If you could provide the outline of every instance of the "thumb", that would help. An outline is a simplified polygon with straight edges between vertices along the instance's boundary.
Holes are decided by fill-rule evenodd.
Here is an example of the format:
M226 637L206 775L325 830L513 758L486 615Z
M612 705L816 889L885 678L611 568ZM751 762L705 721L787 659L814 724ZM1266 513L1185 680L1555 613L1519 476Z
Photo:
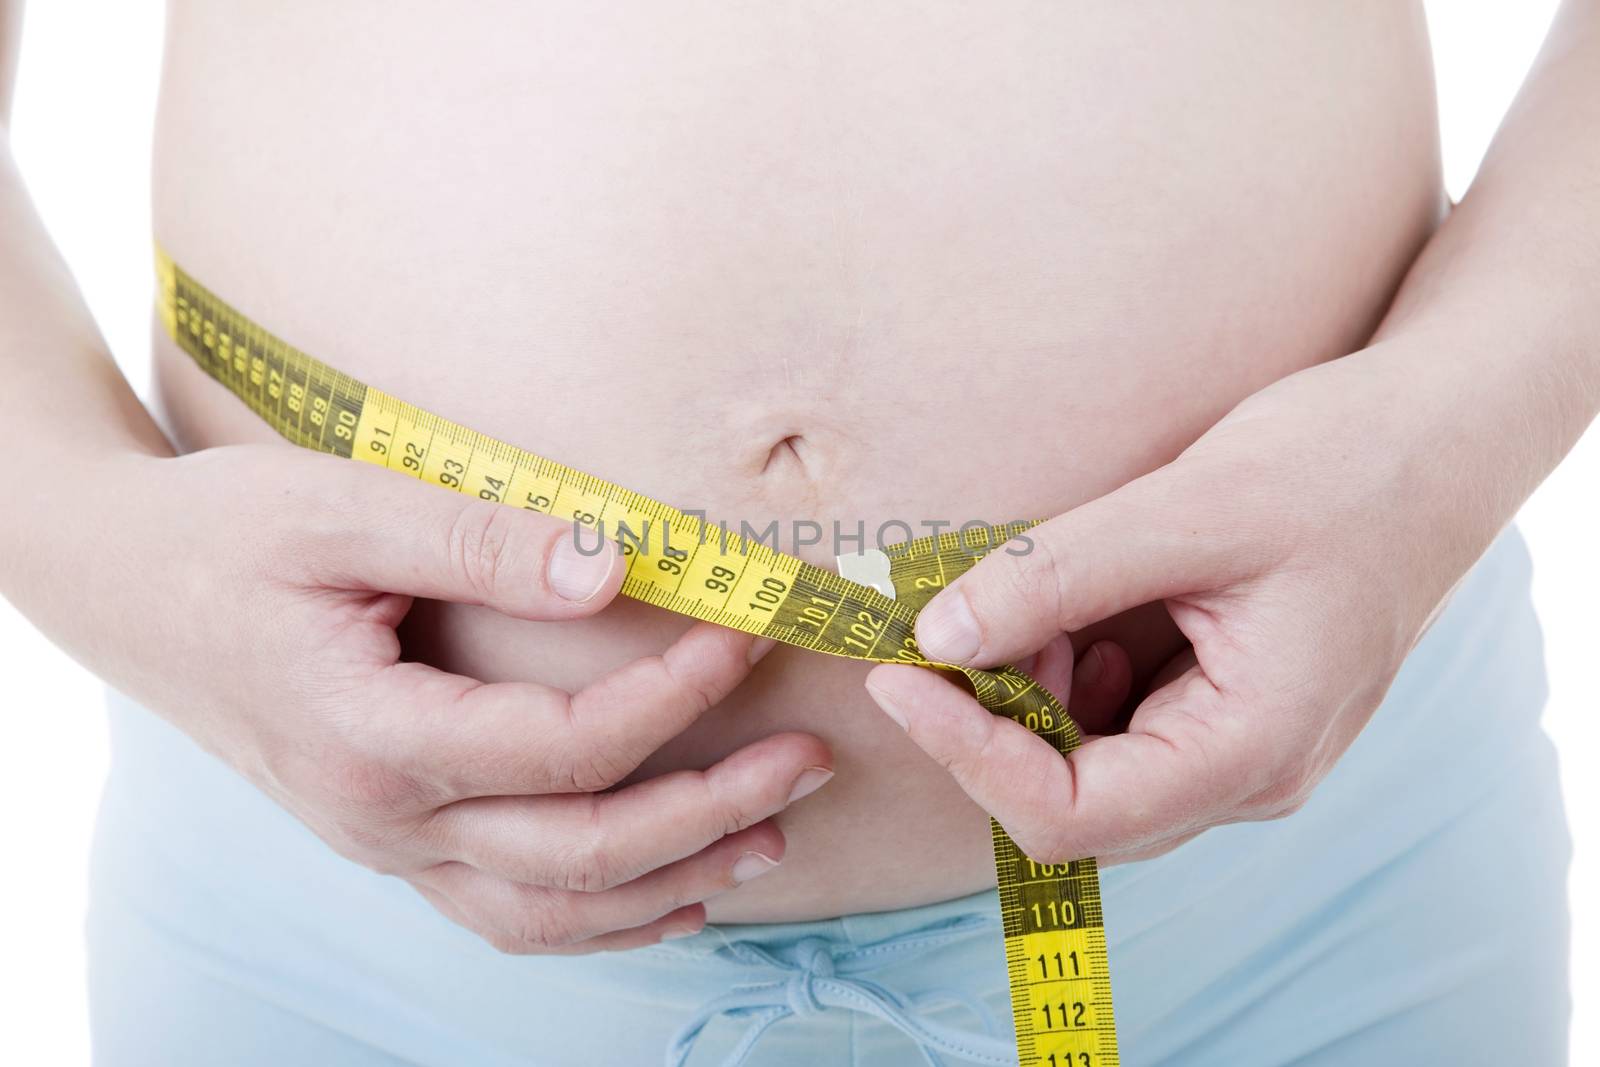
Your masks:
M1179 467L1169 465L1027 531L991 553L932 600L917 618L916 633L919 646L932 661L982 667L1011 662L1038 649L1054 637L1149 602L1214 588L1242 572L1242 537L1226 520L1218 497L1187 483Z
M489 607L510 616L535 620L557 620L592 615L616 596L626 571L621 552L596 531L546 514L464 496L360 463L309 456L323 467L325 502L320 512L325 517L306 547L309 572L315 582L332 587L394 593Z

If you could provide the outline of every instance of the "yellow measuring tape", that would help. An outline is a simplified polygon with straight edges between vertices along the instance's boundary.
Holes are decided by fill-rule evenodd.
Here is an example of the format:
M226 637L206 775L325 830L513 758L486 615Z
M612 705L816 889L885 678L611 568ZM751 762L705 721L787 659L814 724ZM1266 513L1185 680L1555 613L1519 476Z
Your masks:
M268 333L201 286L157 247L158 309L168 333L201 367L292 443L367 462L467 495L560 517L615 533L628 562L623 594L681 614L827 654L869 662L905 663L961 671L985 708L1021 723L1066 755L1080 744L1079 732L1055 696L1014 667L983 671L930 663L913 640L916 614L942 587L1029 523L943 534L887 548L895 599L692 515L455 424L356 381ZM1093 858L1054 865L1034 863L991 821L1011 999L1021 1067L1114 1067L1119 1064L1097 867Z

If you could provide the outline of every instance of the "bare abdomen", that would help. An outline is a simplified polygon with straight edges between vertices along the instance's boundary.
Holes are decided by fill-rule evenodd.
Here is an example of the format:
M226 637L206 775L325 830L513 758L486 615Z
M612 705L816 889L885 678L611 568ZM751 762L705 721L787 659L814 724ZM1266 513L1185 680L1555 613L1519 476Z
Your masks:
M1285 374L1359 345L1440 208L1430 77L1421 15L1402 4L916 5L729 7L474 5L424 20L376 3L211 5L174 2L157 151L157 236L178 260L240 309L299 346L368 382L478 429L678 505L760 525L1000 520L1053 515L1166 461L1245 395ZM992 881L986 819L865 700L861 666L780 649L731 700L658 755L647 770L702 764L776 729L811 729L835 746L837 778L782 819L791 848L781 871L711 903L715 920L782 920L909 905L970 892ZM587 622L543 627L456 607L420 605L406 636L416 654L469 674L577 685L627 658L659 650L681 621L632 603ZM186 449L261 437L264 429L158 336L158 393L170 428Z

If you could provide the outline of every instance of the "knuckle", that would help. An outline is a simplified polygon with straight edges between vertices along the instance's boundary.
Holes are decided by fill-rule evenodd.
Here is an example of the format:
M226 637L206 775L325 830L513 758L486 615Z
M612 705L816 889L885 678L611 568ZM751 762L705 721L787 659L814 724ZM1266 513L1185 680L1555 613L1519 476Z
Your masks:
M497 589L504 588L517 558L514 517L510 509L479 501L471 501L457 511L448 528L446 549L452 568L467 588L485 600L491 599Z
M1042 602L1042 607L1048 609L1051 620L1064 629L1073 628L1076 621L1071 618L1071 607L1077 600L1074 577L1057 552L1053 538L1041 535L1038 539L1038 553L1032 563L1033 574L1024 576L1024 587L1016 590L1018 597L1031 596L1034 603Z
M604 891L630 879L630 874L613 839L613 835L608 823L604 820L602 807L598 802L591 805L588 825L582 844L570 852L561 866L558 881L562 888L572 892L589 893Z
M1249 806L1250 813L1257 819L1272 820L1284 818L1294 814L1303 808L1311 796L1315 783L1312 775L1306 770L1296 768L1287 772L1279 774L1253 797Z
M1285 736L1278 730L1254 727L1242 717L1238 720L1224 719L1220 727L1219 750L1230 754L1227 758L1218 760L1232 773L1218 776L1235 782L1232 795L1239 800L1238 813L1246 819L1271 820L1286 817L1300 810L1309 799L1321 775L1319 759L1314 746L1308 750L1291 735ZM1273 722L1282 722L1293 718L1293 709L1283 707Z
M1064 823L1052 821L1047 821L1039 825L1029 827L1012 837L1027 857L1041 864L1062 864L1080 858Z
M565 758L554 774L558 792L585 794L595 794L607 789L619 782L625 772L618 769L607 753L589 750L574 753Z
M519 952L523 954L564 948L582 939L576 923L567 909L555 904L547 897L540 895L526 901L512 927L512 938Z
M754 825L758 820L754 813L743 804L728 804L720 808L721 814L720 821L721 836L725 837L742 831Z
M1041 579L1047 578L1053 569L1048 542L1040 538L1036 551L1026 557L1000 556L994 557L989 578L991 602L1009 604L1036 602L1040 595Z
M496 929L478 930L480 937L496 951L504 955L515 956L526 956L536 954L538 950L514 934Z
M617 881L614 866L607 851L602 847L592 846L581 850L562 864L557 881L563 890L580 893L598 892L612 887Z
M961 781L977 779L985 774L985 770L998 765L995 754L1000 738L998 727L999 719L988 712L963 715L958 728L946 723L945 732L932 732L930 754L941 767Z
M354 855L345 857L380 875L397 876L406 873L410 868L388 849L375 845L357 846Z
M343 858L382 875L403 874L403 865L392 849L393 835L367 822L351 819L341 819L336 821L328 832L322 834L334 851Z
M1069 777L1064 805L1050 805L1046 816L1033 815L1025 826L1020 827L1017 843L1030 858L1045 864L1055 864L1083 858L1082 844L1072 832L1076 790L1071 761L1062 760L1060 766ZM1034 781L1018 783L1023 788L1019 795L1025 797L1052 797L1061 795L1060 783L1049 780L1050 773L1041 769Z
M373 815L388 816L414 811L422 791L411 775L382 761L362 756L347 756L333 761L326 773L328 785L335 803L341 810L365 816Z
M1013 555L1003 552L991 554L978 565L984 570L981 585L971 587L970 602L981 623L986 624L1022 617L1025 622L1044 621L1055 623L1070 599L1065 592L1065 579L1058 566L1048 537L1036 535L1033 539L1034 548L1024 555Z
M725 837L748 828L759 821L749 801L756 799L728 795L729 789L719 783L715 774L698 771L696 781L699 787L699 810L704 813L706 831L718 837ZM782 796L774 796L772 800L782 800Z
M594 794L610 788L618 783L632 769L614 742L609 742L593 724L596 719L580 710L578 701L566 696L562 706L561 743L555 747L550 759L550 779L556 792ZM609 716L610 708L595 709L599 717Z
M1314 759L1307 754L1295 754L1286 758L1275 753L1252 753L1258 756L1253 765L1261 768L1256 779L1251 783L1242 807L1246 817L1261 820L1271 820L1286 817L1301 809L1309 798L1319 778Z
M1310 790L1306 789L1286 799L1275 807L1270 815L1270 819L1277 819L1286 818L1295 814L1301 810L1310 799Z
M680 694L697 713L706 711L718 702L721 695L710 681L694 671L687 671L675 666L669 657L656 657L662 677L664 692Z

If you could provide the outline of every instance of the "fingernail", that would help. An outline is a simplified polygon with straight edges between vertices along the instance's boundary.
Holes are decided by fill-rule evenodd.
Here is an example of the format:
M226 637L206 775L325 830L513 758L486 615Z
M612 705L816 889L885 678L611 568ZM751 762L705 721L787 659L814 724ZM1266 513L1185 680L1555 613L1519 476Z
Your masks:
M883 712L903 730L908 730L908 722L904 711L898 701L876 686L869 680L866 684L867 691Z
M749 664L753 666L763 658L776 646L777 642L770 638L759 638L750 645L747 658Z
M1104 673L1104 654L1097 644L1090 649L1076 667L1074 671L1074 679L1076 685L1091 686L1098 682Z
M547 566L547 579L552 589L565 600L576 603L584 603L596 596L607 582L615 560L615 550L609 541L603 542L600 549L590 554L581 550L574 537L563 536L558 543Z
M769 872L777 866L779 861L754 851L746 851L734 864L731 871L731 878L735 884L742 884Z
M663 934L661 939L664 941L680 939L693 936L700 931L693 928L672 928Z
M963 592L957 587L951 587L938 597L919 615L916 625L917 640L924 653L932 659L959 664L968 661L978 653L982 641L978 623Z
M828 782L835 775L832 770L820 767L810 767L800 774L793 784L786 802L790 804L814 792Z

